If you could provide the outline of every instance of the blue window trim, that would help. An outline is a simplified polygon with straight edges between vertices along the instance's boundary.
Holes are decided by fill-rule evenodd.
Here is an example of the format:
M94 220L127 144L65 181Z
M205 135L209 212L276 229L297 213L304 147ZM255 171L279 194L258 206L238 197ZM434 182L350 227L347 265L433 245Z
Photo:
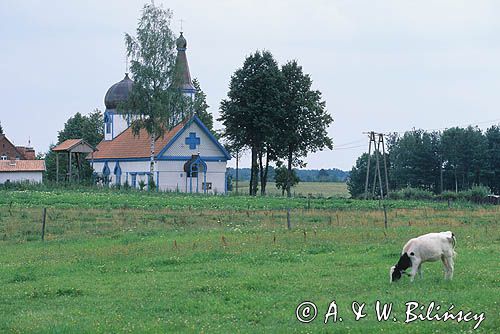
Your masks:
M102 172L103 175L106 176L106 177L110 175L110 169L108 165L108 161L105 161L104 164Z
M111 134L111 137L113 140L114 136L114 112L110 110L107 109L104 114L105 129L105 133L107 134Z
M122 175L122 171L120 166L119 161L116 161L115 167L114 170L114 174L118 176L121 176Z

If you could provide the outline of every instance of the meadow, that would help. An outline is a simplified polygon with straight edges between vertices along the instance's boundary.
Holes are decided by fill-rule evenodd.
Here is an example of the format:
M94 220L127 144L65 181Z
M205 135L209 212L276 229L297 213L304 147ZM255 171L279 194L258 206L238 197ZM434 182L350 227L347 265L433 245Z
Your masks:
M196 196L96 190L0 191L0 332L15 333L179 333L327 333L437 333L495 333L500 326L498 298L500 294L500 270L498 264L500 207L469 204L414 201L388 201L388 228L384 229L384 215L377 202L336 198L300 198L228 196ZM441 263L424 264L424 277L411 284L407 278L396 284L389 284L389 267L397 262L402 246L410 238L424 232L452 230L457 236L455 278L444 282ZM418 321L405 323L405 304L409 301L416 301L426 306L434 300L445 312L452 304L455 309L485 314L485 320L474 330L475 321L466 322ZM313 301L318 307L317 319L307 324L296 320L295 309L302 301ZM374 302L393 303L393 313L388 321L376 321ZM324 315L334 299L342 321L324 323ZM350 305L354 301L366 303L365 318L355 321ZM42 208L47 208L45 242L40 240ZM287 230L287 211L289 207L292 229Z

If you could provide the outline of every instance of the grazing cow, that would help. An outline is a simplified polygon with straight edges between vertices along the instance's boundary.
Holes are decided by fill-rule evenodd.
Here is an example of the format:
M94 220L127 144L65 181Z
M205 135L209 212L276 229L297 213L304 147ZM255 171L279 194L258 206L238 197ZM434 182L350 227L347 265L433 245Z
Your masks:
M454 250L456 242L455 235L450 231L447 232L433 233L426 234L409 240L403 248L401 257L396 265L391 267L390 272L390 282L398 281L404 273L410 276L412 283L417 272L422 277L421 265L425 262L432 262L441 259L443 263L445 272L445 279L452 279L454 268L453 258L456 254ZM409 275L404 271L411 267L411 271Z

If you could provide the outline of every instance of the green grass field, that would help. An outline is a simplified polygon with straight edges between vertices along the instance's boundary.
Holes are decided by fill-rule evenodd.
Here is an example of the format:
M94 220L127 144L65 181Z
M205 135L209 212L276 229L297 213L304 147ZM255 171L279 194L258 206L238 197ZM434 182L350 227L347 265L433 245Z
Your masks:
M98 191L81 191L22 192L1 190L0 195L0 333L176 333L180 332L205 333L378 333L495 333L500 326L499 304L500 282L498 256L500 250L499 207L455 204L450 208L444 202L388 201L388 229L384 231L384 217L376 202L341 199L309 199L305 198L196 196ZM455 278L450 282L444 281L441 263L424 264L424 279L410 283L407 278L397 284L389 284L388 268L397 262L403 244L411 237L427 232L451 230L458 236ZM414 300L426 306L434 300L445 311L453 304L455 310L485 312L485 319L476 331L471 330L476 322L416 321L405 325L405 303ZM300 323L295 316L295 308L306 299L318 306L318 317L309 324ZM393 303L391 320L379 322L375 319L374 302ZM323 324L324 316L332 299L336 301L342 322ZM366 317L356 322L350 307L353 301L365 302ZM42 207L48 208L45 242L40 241ZM286 209L291 209L292 231L286 229Z

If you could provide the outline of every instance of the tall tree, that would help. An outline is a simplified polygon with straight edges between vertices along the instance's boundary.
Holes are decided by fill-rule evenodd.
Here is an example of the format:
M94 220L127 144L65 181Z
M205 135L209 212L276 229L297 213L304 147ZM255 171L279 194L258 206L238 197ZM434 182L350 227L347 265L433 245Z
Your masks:
M488 172L487 173L488 185L493 192L500 195L500 125L496 125L498 126L493 126L487 129L485 135L487 143L487 151L486 156L487 166Z
M193 111L203 123L211 132L215 134L213 127L213 116L208 110L209 106L206 101L206 95L201 88L199 81L195 78L193 81L193 86L195 87L196 91L195 97L193 103Z
M0 123L0 134L4 134L3 129L1 125L1 121Z
M443 132L441 137L443 157L445 167L453 171L455 192L456 191L470 188L473 184L481 184L481 176L485 170L486 166L486 161L487 141L480 128L470 126L464 129L456 127L448 129Z
M220 106L221 114L220 120L226 128L224 135L229 142L241 148L248 147L251 151L251 174L249 191L250 195L256 195L258 186L259 170L261 171L261 193L265 193L265 189L267 177L267 172L272 151L271 138L277 127L282 125L277 122L282 109L281 96L283 83L278 65L269 51L257 51L245 59L243 66L232 75L229 87L228 98L222 101Z
M305 166L303 159L310 153L327 148L332 149L332 139L328 137L327 130L328 126L334 121L326 109L326 104L322 99L320 91L312 89L312 80L309 74L304 73L301 66L294 60L289 62L282 66L281 70L284 84L284 88L281 97L283 104L283 113L280 114L279 123L277 127L278 130L273 132L273 141L277 156L284 159L287 163L288 177L288 185L286 186L287 196L291 196L292 171L293 167L300 166Z
M395 189L408 186L413 187L418 187L437 192L439 191L440 171L441 158L439 154L440 152L440 140L439 133L435 132L430 133L422 130L414 130L406 132L401 136L395 134L391 135L387 141L391 164L390 177L392 188Z
M365 180L367 171L368 163L368 159L370 159L370 175L374 175L376 166L376 159L373 153L370 157L367 153L363 153L356 161L356 165L351 168L347 182L347 187L350 194L352 198L360 197L364 194L365 188ZM368 191L372 191L374 193L379 193L372 189L373 185L370 181Z
M145 129L150 137L150 185L154 184L153 178L155 158L155 140L183 119L189 111L187 99L182 96L180 89L173 84L178 75L175 64L176 54L176 39L170 27L172 12L152 3L144 5L141 17L136 30L136 37L126 33L125 38L127 53L131 60L130 69L133 75L134 84L129 96L128 101L119 105L119 110L127 114L133 119L132 128L134 134L138 135L141 129Z

